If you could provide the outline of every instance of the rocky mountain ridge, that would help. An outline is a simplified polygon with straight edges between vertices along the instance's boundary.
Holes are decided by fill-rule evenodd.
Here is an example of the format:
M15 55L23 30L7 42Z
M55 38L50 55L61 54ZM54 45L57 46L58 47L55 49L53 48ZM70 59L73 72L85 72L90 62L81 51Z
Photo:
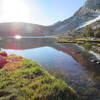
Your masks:
M51 35L58 34L56 35L63 34L77 34L73 32L73 31L82 27L86 27L85 26L94 22L100 19L100 0L86 0L84 5L71 17L63 21L60 21L50 26L45 26L33 24L23 23L1 23L0 26L0 35L3 36L4 34L4 37L6 33L6 35L8 34L13 35L11 34L31 35L39 35L37 36L44 35Z
M100 16L100 0L86 0L85 4L71 17L69 19L65 20L62 22L58 23L55 25L54 26L54 30L56 34L56 32L59 33L66 33L67 35L68 32L72 33L70 32L77 28L83 25L89 21L93 20L99 16Z

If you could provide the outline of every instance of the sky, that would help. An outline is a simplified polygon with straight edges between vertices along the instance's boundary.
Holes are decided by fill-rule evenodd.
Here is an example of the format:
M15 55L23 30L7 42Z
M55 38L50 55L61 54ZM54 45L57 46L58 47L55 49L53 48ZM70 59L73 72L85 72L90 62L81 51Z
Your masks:
M84 5L85 0L0 0L0 22L28 22L36 24L47 25L51 25L59 21L62 21L70 17L83 5Z

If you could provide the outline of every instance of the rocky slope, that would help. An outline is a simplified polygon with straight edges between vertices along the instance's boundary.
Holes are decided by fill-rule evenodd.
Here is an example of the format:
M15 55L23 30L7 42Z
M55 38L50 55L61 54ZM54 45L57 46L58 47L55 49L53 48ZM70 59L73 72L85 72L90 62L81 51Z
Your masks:
M100 0L86 0L85 4L71 17L70 18L65 20L61 22L61 21L58 22L53 25L49 26L45 26L33 24L19 23L4 23L0 24L0 36L2 36L8 34L12 35L16 34L27 35L46 35L59 34L63 34L63 33L67 34L71 33L76 34L73 31L76 29L78 29L94 22L100 19Z
M45 33L49 32L48 31L48 27L40 25L27 23L17 23L13 22L11 23L1 23L0 26L0 36L6 36L10 35L8 36L17 35L35 35L33 36L37 35L39 36L43 35L47 35Z
M55 33L67 33L75 29L80 27L85 26L86 23L95 19L100 16L100 0L86 0L85 4L71 17L69 19L65 20L62 22L57 23L53 26L52 27Z

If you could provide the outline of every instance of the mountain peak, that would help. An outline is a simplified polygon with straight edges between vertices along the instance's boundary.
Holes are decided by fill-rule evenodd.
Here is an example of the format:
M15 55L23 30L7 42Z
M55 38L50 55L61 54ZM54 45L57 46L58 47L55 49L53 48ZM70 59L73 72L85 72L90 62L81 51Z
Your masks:
M85 5L86 7L91 8L97 9L100 8L100 0L86 0Z

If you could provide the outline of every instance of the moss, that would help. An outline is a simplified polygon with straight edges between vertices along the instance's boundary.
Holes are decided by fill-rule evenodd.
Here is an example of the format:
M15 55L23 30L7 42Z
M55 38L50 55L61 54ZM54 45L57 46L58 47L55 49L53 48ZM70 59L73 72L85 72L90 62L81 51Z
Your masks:
M35 62L34 62L30 60L24 59L23 62L23 67L14 71L8 72L3 69L0 69L0 100L79 100L78 96L77 95L74 90L70 87L64 82L61 80L56 79L56 78L51 75L41 67Z

